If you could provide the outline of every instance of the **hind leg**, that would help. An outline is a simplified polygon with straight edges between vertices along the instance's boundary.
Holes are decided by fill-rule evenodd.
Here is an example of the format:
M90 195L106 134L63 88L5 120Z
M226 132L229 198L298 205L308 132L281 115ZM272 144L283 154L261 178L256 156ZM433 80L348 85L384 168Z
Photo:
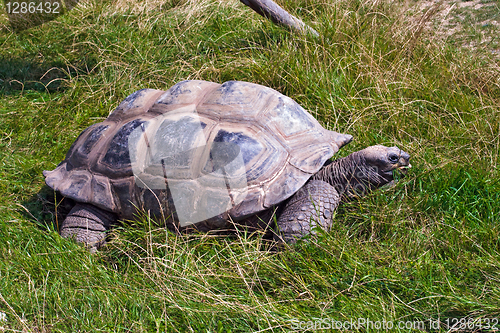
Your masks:
M92 252L94 252L106 243L106 231L110 229L112 224L118 219L115 214L105 211L92 205L81 203L77 203L64 220L60 228L60 233L63 238L74 238L77 242L82 243Z
M318 180L311 180L295 194L290 198L277 221L277 231L274 238L278 241L284 241L288 243L294 243L297 238L301 238L309 234L314 234L314 228L319 227L326 231L331 228L333 211L336 209L340 202L340 196L334 187L324 181Z

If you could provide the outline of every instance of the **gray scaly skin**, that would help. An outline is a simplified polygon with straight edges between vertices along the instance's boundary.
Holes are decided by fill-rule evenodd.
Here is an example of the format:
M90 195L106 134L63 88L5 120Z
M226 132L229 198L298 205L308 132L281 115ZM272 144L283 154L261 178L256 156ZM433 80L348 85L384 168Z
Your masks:
M410 167L409 161L410 155L396 147L372 146L326 165L321 169L296 193L287 201L283 202L284 208L277 219L277 232L275 236L275 240L293 243L297 239L314 232L316 226L328 231L332 224L333 213L343 198L363 195L368 191L390 183L393 179L392 170ZM78 203L67 216L61 227L61 235L66 238L73 238L78 242L84 243L92 252L105 244L106 233L117 220L116 215L89 204ZM275 210L271 209L257 214L264 217Z
M92 205L81 203L77 203L69 213L63 222L60 228L60 233L63 238L74 238L76 242L83 243L91 252L95 252L97 249L105 244L106 233L117 219L115 214L106 211L98 208Z
M282 240L288 243L293 243L297 239L314 232L315 226L327 231L332 227L332 214L343 199L364 195L369 191L387 184L393 182L393 171L397 169L403 169L411 167L409 161L410 155L396 147L387 147L378 145L369 147L326 165L316 174L295 194L286 202L285 207L277 221L277 232L275 236L275 240Z

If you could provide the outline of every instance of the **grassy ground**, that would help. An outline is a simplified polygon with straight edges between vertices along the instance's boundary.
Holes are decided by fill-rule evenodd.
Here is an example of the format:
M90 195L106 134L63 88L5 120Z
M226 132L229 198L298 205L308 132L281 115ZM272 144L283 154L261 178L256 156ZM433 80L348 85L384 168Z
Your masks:
M371 320L351 331L377 331L376 325L393 325L392 331L447 331L454 324L468 324L471 330L500 328L500 61L498 57L499 1L441 2L439 7L432 2L324 1L315 0L285 1L280 3L320 32L321 38L297 36L262 19L237 1L141 1L82 2L71 12L50 23L16 34L10 31L5 14L0 20L0 332L212 332L285 331L327 327L332 321ZM269 86L297 100L328 128L354 135L355 141L339 153L339 157L372 144L397 145L412 154L413 169L397 186L344 205L336 213L334 231L277 253L269 251L261 235L238 234L232 238L208 235L174 236L145 217L113 231L111 244L97 254L89 254L78 245L60 238L51 223L57 220L41 171L53 169L64 157L72 142L84 128L106 117L125 96L143 87L165 89L182 79L245 80Z

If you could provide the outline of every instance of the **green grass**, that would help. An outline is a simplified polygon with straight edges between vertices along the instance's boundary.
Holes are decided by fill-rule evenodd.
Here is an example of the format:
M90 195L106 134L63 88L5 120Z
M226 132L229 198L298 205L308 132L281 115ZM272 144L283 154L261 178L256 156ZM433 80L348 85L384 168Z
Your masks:
M0 310L8 321L0 323L0 332L207 332L290 331L311 321L363 319L394 322L393 331L418 331L396 326L399 321L419 323L439 320L441 332L457 317L475 321L476 328L500 317L500 66L496 25L477 26L486 20L500 22L492 0L478 12L464 8L452 9L450 22L473 23L456 35L442 35L435 15L418 20L424 14L416 2L309 1L285 1L279 2L321 33L319 39L295 35L264 20L237 1L187 1L83 3L58 20L15 34L9 30L6 15L0 18ZM260 234L247 235L243 230L233 236L196 235L176 236L144 217L113 231L110 244L97 254L90 254L76 244L60 238L52 225L59 222L41 172L56 167L82 129L106 117L126 95L145 87L165 89L183 79L201 79L215 81L244 80L269 86L295 99L328 128L354 135L355 140L339 153L339 157L373 144L397 145L412 155L413 168L397 186L345 204L336 211L334 231L274 253ZM372 326L352 331L378 331ZM484 44L476 33L491 38Z

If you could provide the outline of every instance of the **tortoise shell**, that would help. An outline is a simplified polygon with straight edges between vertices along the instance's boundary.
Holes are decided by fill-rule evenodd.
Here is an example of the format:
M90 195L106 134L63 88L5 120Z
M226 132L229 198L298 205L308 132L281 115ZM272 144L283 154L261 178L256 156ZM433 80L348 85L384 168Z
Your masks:
M351 141L351 136L324 129L313 117L293 100L267 87L245 82L231 81L220 84L203 81L183 81L164 91L149 89L140 90L127 97L107 119L86 129L77 139L68 152L65 159L53 171L44 171L47 185L75 201L88 203L117 214L120 218L131 219L139 207L153 214L167 216L172 214L181 226L208 220L225 220L229 217L237 220L264 210L289 198L344 145Z

